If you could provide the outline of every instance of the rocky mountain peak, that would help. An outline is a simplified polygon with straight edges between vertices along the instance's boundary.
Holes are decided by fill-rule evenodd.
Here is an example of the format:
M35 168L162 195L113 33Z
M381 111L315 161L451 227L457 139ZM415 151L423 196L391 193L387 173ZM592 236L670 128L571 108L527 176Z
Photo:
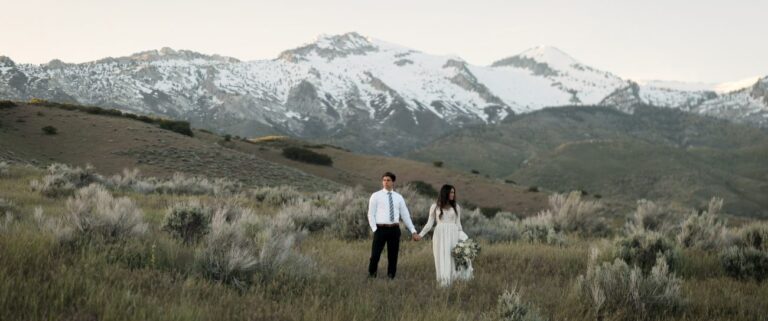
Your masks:
M144 62L165 61L178 60L191 61L200 59L206 61L226 63L236 63L240 61L235 58L216 55L208 55L193 51L187 50L175 50L168 47L164 47L158 50L151 50L139 52L128 56L116 58L107 58L96 61L97 63L110 62Z
M369 39L355 32L351 32L340 35L322 35L317 38L315 42L293 49L282 52L278 58L291 62L306 61L316 56L330 60L335 58L344 57L352 55L363 55L369 52L374 52L379 50L378 46Z
M546 63L550 65L558 67L563 66L568 66L581 63L563 51L555 47L549 46L537 46L524 51L516 56L529 58L535 60L540 63Z
M10 58L6 56L0 56L0 67L15 67L15 65L14 61Z
M753 98L763 101L768 106L768 76L765 77L760 79L752 86L750 94Z
M500 67L509 66L528 69L532 71L534 75L543 76L558 76L562 71L575 66L582 66L579 62L569 55L557 48L549 46L538 46L527 50L517 55L499 60L493 63L490 67Z

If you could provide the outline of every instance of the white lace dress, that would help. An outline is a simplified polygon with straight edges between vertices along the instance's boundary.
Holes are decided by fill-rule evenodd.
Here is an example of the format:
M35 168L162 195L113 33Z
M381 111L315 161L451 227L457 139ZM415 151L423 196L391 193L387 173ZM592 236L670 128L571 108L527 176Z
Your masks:
M467 237L462 230L460 219L461 208L457 206L458 213L451 207L442 210L442 216L440 209L436 208L436 203L430 207L428 221L419 235L424 237L432 228L436 224L432 242L437 281L442 286L449 286L456 279L471 279L473 272L471 261L467 268L462 268L457 272L454 260L451 254L452 250L457 243Z

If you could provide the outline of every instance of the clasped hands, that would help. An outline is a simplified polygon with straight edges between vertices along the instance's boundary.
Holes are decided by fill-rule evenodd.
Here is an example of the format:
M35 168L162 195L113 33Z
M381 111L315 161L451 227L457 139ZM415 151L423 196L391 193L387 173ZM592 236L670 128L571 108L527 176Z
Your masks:
M419 241L423 238L417 233L413 233L412 235L412 239L415 241Z

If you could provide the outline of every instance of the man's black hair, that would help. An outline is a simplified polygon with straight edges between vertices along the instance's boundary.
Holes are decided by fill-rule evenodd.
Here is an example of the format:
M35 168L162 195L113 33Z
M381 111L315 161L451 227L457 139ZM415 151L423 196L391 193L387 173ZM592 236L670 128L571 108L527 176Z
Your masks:
M394 183L396 181L396 177L394 173L390 172L387 172L382 175L382 179L384 177L390 177Z

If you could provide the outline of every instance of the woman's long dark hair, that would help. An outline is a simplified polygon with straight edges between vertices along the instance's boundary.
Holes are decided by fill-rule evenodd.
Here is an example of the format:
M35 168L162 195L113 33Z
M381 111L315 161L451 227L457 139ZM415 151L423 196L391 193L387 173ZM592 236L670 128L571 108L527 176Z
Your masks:
M439 218L442 219L443 209L449 205L453 208L455 213L458 215L458 212L456 206L456 198L454 195L454 200L450 200L450 194L451 190L455 190L454 186L446 184L441 187L437 200L436 204L440 211Z

